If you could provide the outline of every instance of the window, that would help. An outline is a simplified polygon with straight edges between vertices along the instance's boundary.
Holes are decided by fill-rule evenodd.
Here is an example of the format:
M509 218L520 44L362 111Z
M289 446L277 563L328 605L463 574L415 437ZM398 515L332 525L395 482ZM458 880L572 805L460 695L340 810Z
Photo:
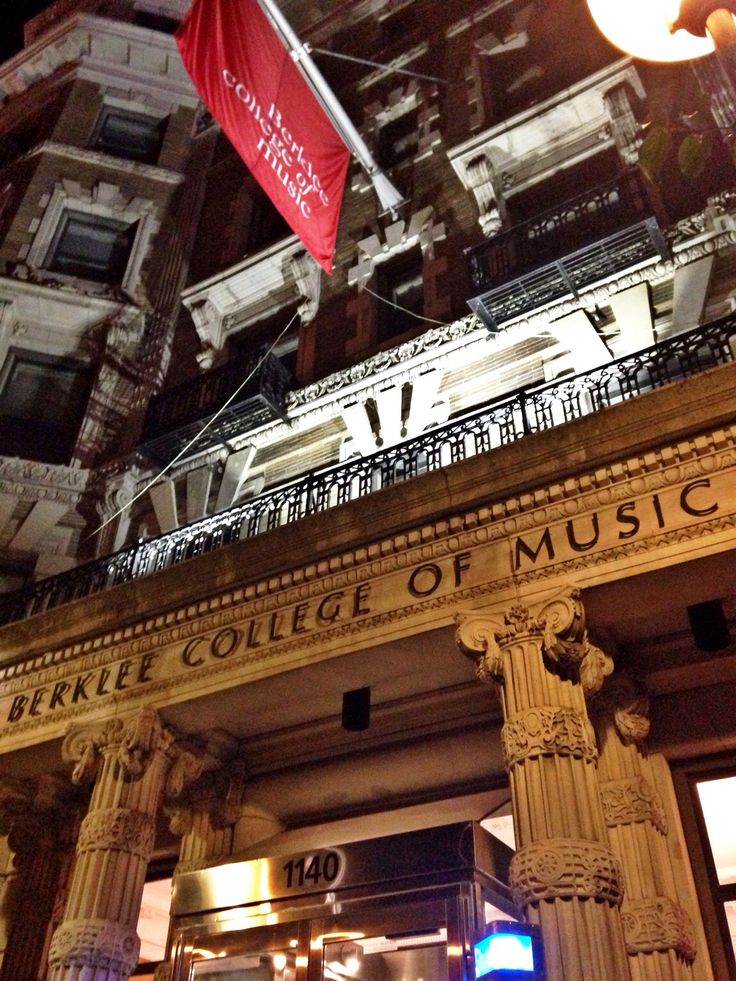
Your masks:
M384 338L397 336L417 326L424 309L423 261L421 251L417 247L404 253L377 268L377 292L381 298L377 300L377 318L380 335Z
M136 929L141 942L138 965L131 976L138 981L154 981L155 968L166 959L172 884L171 876L164 878L150 879L144 886L140 911Z
M413 109L405 112L381 126L379 133L379 156L382 166L390 168L415 155L417 150L419 137L418 126L418 108Z
M736 811L736 775L700 781L696 785L700 807L715 868L716 888L719 899L723 905L733 950L736 956L736 837L733 831L733 822Z
M93 145L95 149L123 158L151 164L156 163L162 144L165 120L153 116L116 107L108 106L103 109Z
M128 223L92 214L74 211L64 211L54 236L45 265L49 270L108 284L119 284L123 281L138 223Z
M0 375L0 454L64 465L70 460L84 413L91 384L91 369L88 365L68 359L57 359L35 352L11 350Z

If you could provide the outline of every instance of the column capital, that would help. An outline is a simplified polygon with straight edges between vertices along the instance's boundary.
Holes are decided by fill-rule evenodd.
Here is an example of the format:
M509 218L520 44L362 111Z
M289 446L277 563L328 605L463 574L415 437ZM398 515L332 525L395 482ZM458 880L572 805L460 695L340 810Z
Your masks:
M626 745L635 744L641 746L647 738L650 730L649 709L649 698L643 683L626 672L618 672L608 679L591 704L591 715L598 717L610 716L622 741Z
M98 723L71 726L62 742L62 759L75 764L72 774L72 781L76 784L90 782L95 779L102 756L114 755L126 776L135 779L144 774L157 752L168 752L174 744L174 733L163 725L157 711L152 706L146 706L133 716L117 717Z
M585 615L579 588L571 588L531 609L518 601L499 616L481 612L461 613L456 616L456 641L461 651L475 661L478 677L484 681L503 681L504 650L524 640L535 639L540 643L548 664L562 677L577 675L587 696L596 693L613 669L612 659L589 639L585 624Z

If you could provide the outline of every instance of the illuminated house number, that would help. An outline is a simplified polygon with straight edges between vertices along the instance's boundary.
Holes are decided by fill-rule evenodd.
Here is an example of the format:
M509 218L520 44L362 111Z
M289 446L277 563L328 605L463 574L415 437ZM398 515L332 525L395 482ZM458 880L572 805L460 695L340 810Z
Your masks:
M340 858L337 852L329 851L325 853L289 860L282 867L286 875L286 888L302 887L306 884L312 884L317 887L321 884L331 885L338 877L341 865Z

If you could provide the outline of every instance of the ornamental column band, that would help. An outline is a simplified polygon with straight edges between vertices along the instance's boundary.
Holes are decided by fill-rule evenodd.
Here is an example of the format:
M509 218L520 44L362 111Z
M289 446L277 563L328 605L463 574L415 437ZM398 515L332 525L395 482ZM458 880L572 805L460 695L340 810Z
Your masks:
M609 846L597 778L595 736L586 712L586 694L598 689L613 663L587 639L579 592L572 591L543 605L534 615L521 604L513 606L500 621L480 612L458 617L457 641L461 650L476 662L479 679L499 684L504 716L503 749L511 787L517 848L510 870L510 887L529 921L540 925L544 944L547 981L629 981L630 976L621 920L622 878L620 867Z
M155 709L145 708L132 717L115 718L97 725L71 727L62 745L63 759L76 764L71 778L76 784L94 781L89 807L80 830L73 873L64 919L53 936L49 957L49 981L125 981L136 965L140 946L136 926L148 863L154 843L156 813L167 781L172 794L181 790L187 777L197 777L201 771L201 762L175 746L173 731L164 728Z
M590 704L590 715L596 730L599 750L598 770L604 813L612 848L622 865L626 882L622 914L626 944L631 961L631 977L637 981L703 981L712 977L692 880L684 857L686 852L676 810L669 806L674 797L667 762L659 755L648 756L645 741L649 731L648 698L626 673L609 678Z

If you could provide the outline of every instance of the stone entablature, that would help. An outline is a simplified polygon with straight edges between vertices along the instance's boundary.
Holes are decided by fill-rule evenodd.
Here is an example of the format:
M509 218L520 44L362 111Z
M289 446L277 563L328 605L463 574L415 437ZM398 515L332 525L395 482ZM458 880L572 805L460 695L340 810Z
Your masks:
M5 743L9 749L59 735L70 721L109 714L111 705L133 708L142 701L161 705L196 697L205 688L233 686L355 650L355 644L408 635L451 623L458 604L507 603L515 595L541 596L572 578L582 587L613 581L638 570L687 558L697 540L700 555L725 550L736 542L736 426L731 426L579 474L566 480L440 520L422 522L420 527L191 603L157 616L10 664L0 672L0 715L5 721Z
M611 88L626 83L642 98L645 94L633 63L627 58L614 63L543 102L486 130L448 151L448 156L463 185L475 194L481 207L487 212L489 206L488 193L493 201L498 194L516 193L548 177L557 170L581 161L613 144L610 128L611 118L604 103L604 95ZM485 180L480 183L472 163L484 157L490 165Z
M303 323L313 319L319 305L320 285L319 269L312 259L305 254L303 245L295 235L289 236L219 273L184 290L181 298L191 315L203 349L200 361L208 366L225 345L230 335L275 314L282 308L300 302L300 315Z
M123 78L134 94L152 96L159 100L165 95L169 97L172 105L184 105L195 108L199 100L184 69L173 37L128 23L116 22L86 13L73 13L36 37L33 43L3 65L0 71L0 95L11 97L24 91L65 65L78 62L77 75L108 86L114 78L119 86Z
M20 459L15 457L0 457L0 494L12 496L20 500L31 501L48 500L66 504L71 508L78 503L87 485L90 472L84 469Z

